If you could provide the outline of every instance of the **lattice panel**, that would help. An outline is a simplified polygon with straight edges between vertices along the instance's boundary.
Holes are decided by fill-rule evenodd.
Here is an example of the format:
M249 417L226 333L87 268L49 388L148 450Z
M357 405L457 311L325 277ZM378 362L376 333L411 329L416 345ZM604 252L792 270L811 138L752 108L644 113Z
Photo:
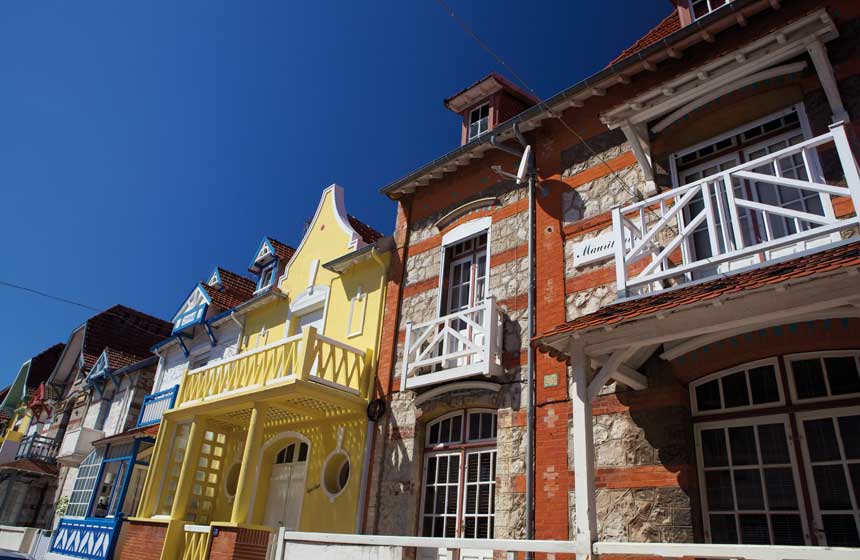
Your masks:
M199 524L208 524L211 520L213 509L221 474L224 464L226 450L227 434L213 429L205 431L198 455L188 505L186 509L186 519Z

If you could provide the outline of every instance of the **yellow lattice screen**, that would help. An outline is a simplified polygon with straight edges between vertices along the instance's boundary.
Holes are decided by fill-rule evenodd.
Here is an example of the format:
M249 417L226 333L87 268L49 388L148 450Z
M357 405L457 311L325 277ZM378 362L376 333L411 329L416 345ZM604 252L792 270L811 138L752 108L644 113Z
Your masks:
M188 504L186 511L185 519L200 524L208 524L211 520L214 504L222 469L224 468L225 452L227 437L225 433L208 429L204 434L197 460Z

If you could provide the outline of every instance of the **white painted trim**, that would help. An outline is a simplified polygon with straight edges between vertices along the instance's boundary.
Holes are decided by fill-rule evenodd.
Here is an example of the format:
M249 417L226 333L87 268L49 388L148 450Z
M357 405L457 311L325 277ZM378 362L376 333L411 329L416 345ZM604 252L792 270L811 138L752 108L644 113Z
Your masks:
M318 307L322 307L326 304L329 293L329 286L319 285L314 285L298 294L292 301L289 306L289 311L290 315L287 320L291 320L293 314L304 314Z
M291 265L297 259L309 237L313 234L315 227L323 208L323 202L328 192L332 190L333 194L332 201L334 206L333 210L337 223L344 233L351 237L345 248L347 250L360 248L366 245L362 240L360 235L351 227L345 210L343 188L339 185L334 183L322 191L318 205L313 217L302 239L290 260L286 263L284 271L282 275L278 280L278 286L287 279Z
M337 443L334 449L327 455L322 464L320 474L320 486L330 503L333 503L337 497L343 494L353 477L352 462L348 453L343 448L343 427L341 426L338 430ZM327 468L330 461L337 455L341 455L345 456L347 464L349 465L350 473L346 484L336 493L331 493L326 485L325 477Z
M797 393L793 367L793 361L816 358L820 359L831 357L853 357L860 373L860 350L852 349L845 350L819 351L800 353L788 354L783 357L785 361L790 393L793 402L800 404L836 401L860 396L860 392L849 393L842 395L833 395L830 386L829 380L826 374L826 366L822 366L823 378L828 395L823 397L806 398L802 399L798 397Z
M458 381L460 382L447 383L429 390L419 395L414 399L413 404L416 408L422 404L443 394L454 391L461 390L485 390L498 393L501 389L501 385L497 383L486 381Z
M607 554L657 556L661 558L700 558L719 559L734 558L748 560L857 560L857 549L844 547L802 546L710 544L662 543L604 542L596 542L593 548L597 554Z
M481 233L486 229L488 233L492 223L492 218L488 216L480 218L477 218L459 225L443 235L442 242L443 247L456 243ZM489 248L489 236L486 244Z
M184 532L201 533L209 533L211 527L208 525L198 525L186 524L183 526Z
M777 357L772 357L743 364L707 375L690 383L689 389L691 404L691 415L696 416L729 413L738 411L766 409L785 405L785 396ZM751 388L749 384L749 374L744 375L747 382L748 396L751 404L737 407L722 408L713 410L699 411L696 396L696 388L715 380L740 372L747 372L751 369L768 365L773 366L779 397L778 401L762 404L753 404ZM718 383L722 402L724 402L722 383Z
M808 485L814 523L816 524L815 530L819 540L824 543L825 537L821 516L822 514L815 485L811 461L807 445L807 439L804 422L807 420L828 418L835 419L840 416L853 415L860 413L860 407L856 406L833 408L797 413L796 417L802 457ZM837 441L840 446L840 453L846 459L838 459L838 464L843 465L852 460L848 459L844 451L844 443L836 431ZM850 473L846 473L846 483L851 484ZM860 508L860 504L855 503L855 512ZM857 523L857 514L854 513L855 523ZM858 551L855 547L855 553L855 558ZM851 493L849 489L849 499Z
M775 414L729 420L695 423L694 428L694 436L701 506L702 521L706 539L710 542L711 538L707 490L705 482L701 435L702 430L717 429L726 429L727 455L731 464L731 445L728 439L728 428L735 427L752 427L764 424L783 424L797 498L797 515L800 517L806 543L810 542L809 528L806 517L806 505L801 488L799 474L800 466L796 457L790 423L788 414ZM763 510L765 515L769 516L771 512L767 505L766 483L762 480L762 496L765 506ZM761 449L758 437L758 430L754 429L757 456ZM763 471L768 465L759 463L747 467ZM735 468L746 467L742 466L736 467L730 464L724 467L712 467L716 469L728 469L731 473ZM774 513L781 513L791 512L795 510L773 510ZM733 501L737 500L734 490L734 479L732 476ZM733 514L737 515L737 503ZM770 518L767 525L770 529Z

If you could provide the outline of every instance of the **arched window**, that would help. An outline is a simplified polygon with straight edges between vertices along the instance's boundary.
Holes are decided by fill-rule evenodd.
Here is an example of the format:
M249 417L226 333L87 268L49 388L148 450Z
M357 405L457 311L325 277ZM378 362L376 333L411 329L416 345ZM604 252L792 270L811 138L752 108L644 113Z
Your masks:
M496 436L497 430L496 411L472 409L448 414L427 424L421 513L421 532L422 536L491 539L494 534L495 489L496 469Z
M284 464L303 463L307 461L308 451L308 444L303 442L297 442L290 444L281 450L277 455L275 460L275 464Z

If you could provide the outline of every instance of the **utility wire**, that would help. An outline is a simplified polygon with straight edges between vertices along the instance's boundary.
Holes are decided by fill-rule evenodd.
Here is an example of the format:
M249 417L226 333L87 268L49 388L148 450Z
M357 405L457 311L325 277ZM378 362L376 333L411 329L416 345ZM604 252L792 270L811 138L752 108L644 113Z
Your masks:
M637 190L629 186L626 182L609 164L602 153L597 152L586 140L565 121L562 115L553 111L539 95L527 84L523 78L512 69L486 42L482 40L472 28L453 11L444 0L436 0L442 9L469 35L474 39L479 46L489 54L519 82L524 88L535 96L539 101L538 106L543 108L549 115L555 118L588 149L591 154L598 159L600 163L608 169L612 177L617 180L634 200L640 200L642 196ZM660 218L651 208L645 209Z
M125 317L119 314L105 310L83 303L17 284L0 280L0 286L11 288L34 294L45 298L75 306L117 318L123 321L128 326L138 330L151 336L161 336L161 333L153 332L131 322Z

